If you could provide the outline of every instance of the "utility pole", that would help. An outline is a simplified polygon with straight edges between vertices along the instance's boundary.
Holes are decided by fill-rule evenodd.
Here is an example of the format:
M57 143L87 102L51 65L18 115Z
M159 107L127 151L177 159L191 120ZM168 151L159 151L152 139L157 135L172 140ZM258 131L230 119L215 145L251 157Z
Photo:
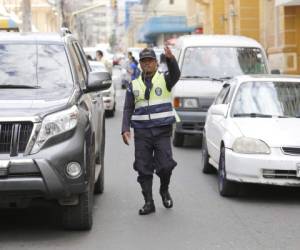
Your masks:
M31 32L31 0L23 0L22 3L22 31L25 32Z

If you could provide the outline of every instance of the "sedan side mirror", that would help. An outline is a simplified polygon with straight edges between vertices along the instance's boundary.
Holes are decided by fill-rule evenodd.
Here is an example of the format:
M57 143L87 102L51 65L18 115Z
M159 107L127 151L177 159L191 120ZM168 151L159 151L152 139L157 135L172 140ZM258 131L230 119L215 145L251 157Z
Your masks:
M211 114L216 115L223 116L225 117L227 113L228 105L226 104L219 104L211 106L210 110L211 112Z
M99 91L108 89L111 86L112 82L110 73L106 72L89 72L88 77L87 90L90 91Z

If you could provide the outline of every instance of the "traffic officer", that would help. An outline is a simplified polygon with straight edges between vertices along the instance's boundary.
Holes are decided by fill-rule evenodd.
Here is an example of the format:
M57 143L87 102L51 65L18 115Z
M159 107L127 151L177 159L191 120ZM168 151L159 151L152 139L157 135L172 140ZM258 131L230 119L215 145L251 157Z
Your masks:
M169 192L169 185L172 171L177 164L173 158L171 145L172 125L176 119L175 111L173 110L171 98L171 90L178 80L180 76L180 71L176 60L169 47L164 47L168 70L165 74L158 73L158 64L155 53L152 49L147 48L142 50L139 55L139 59L142 73L139 77L131 82L126 92L122 126L122 136L124 143L128 145L131 138L130 126L134 128L135 155L134 168L138 173L137 181L140 183L145 202L144 206L139 211L140 216L155 212L155 207L152 194L152 185L153 175L154 171L160 178L160 194L162 198L163 205L167 208L171 208L174 204Z

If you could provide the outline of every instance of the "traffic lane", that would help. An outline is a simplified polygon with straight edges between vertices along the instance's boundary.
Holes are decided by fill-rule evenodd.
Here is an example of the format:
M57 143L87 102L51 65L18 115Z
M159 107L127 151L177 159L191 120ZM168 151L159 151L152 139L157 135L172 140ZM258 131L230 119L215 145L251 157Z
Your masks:
M201 171L201 152L196 140L194 145L188 141L188 147L180 148L174 148L174 156L178 163L172 178L171 193L174 199L174 209L168 210L163 207L158 193L159 187L158 179L154 178L154 197L157 209L156 213L143 217L138 215L138 209L142 206L143 201L139 186L136 182L136 173L132 170L133 154L133 145L126 146L122 143L120 132L121 112L117 112L116 117L107 119L107 142L105 164L106 168L105 177L105 191L103 195L95 197L94 218L94 226L91 232L75 232L63 231L54 220L59 217L59 213L52 213L52 208L32 208L28 210L14 211L3 211L0 216L1 222L0 249L107 249L163 249L284 249L297 249L300 242L297 237L300 228L295 218L299 217L299 193L295 191L289 191L284 189L272 188L251 187L243 196L231 199L220 197L218 193L216 175L203 175Z

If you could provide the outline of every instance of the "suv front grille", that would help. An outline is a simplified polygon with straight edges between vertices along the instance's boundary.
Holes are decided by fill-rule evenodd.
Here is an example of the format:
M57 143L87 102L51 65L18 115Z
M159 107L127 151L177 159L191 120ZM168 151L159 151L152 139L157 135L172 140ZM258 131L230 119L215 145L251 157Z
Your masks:
M19 153L23 153L25 150L32 131L33 126L33 122L0 122L0 153L6 153L11 155L9 156L15 156Z

